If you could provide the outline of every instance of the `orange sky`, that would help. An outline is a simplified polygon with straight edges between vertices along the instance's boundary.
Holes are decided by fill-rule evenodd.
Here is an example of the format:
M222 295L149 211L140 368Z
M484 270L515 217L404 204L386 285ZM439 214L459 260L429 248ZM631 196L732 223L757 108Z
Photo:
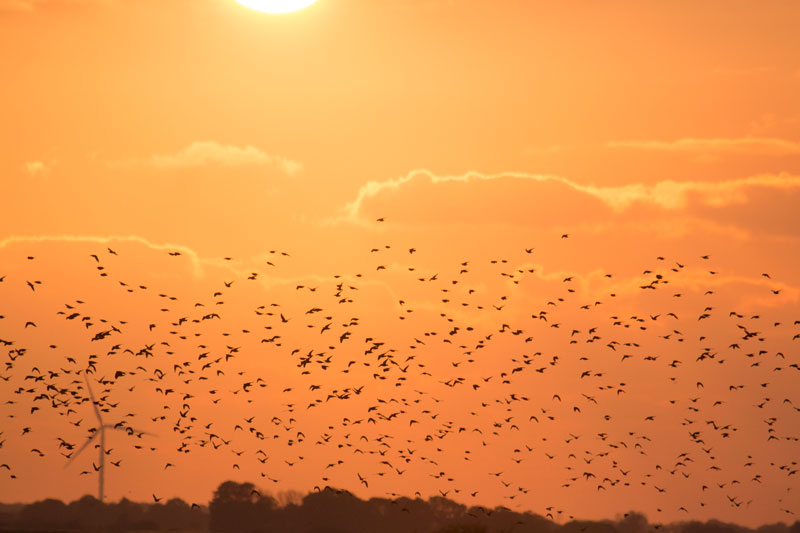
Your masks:
M58 436L79 448L94 423L82 379L91 354L98 355L93 379L108 421L156 434L141 441L116 431L108 437L107 496L147 500L154 494L206 503L217 484L227 478L252 481L274 492L332 484L365 496L443 492L462 502L593 519L639 509L654 521L717 517L749 525L797 519L798 395L800 205L800 5L791 0L588 2L385 0L323 0L300 12L276 17L257 13L228 0L0 0L0 202L0 320L1 396L0 501L71 498L96 491L95 450L65 469Z

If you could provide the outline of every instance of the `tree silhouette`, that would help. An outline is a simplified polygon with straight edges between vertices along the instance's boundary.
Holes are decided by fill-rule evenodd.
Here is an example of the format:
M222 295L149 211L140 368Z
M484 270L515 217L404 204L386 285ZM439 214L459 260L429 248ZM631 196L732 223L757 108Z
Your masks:
M459 524L455 525L447 526L437 531L437 533L486 533L486 526L470 525Z
M56 529L64 527L68 525L69 521L68 506L61 501L54 499L48 499L25 506L20 514L21 520L34 527L42 529Z
M269 513L277 506L275 500L270 496L262 496L252 483L238 483L231 480L221 483L215 492L209 507L210 513L209 529L213 532L268 532Z
M328 487L308 494L301 499L294 495L281 497L282 505L271 495L261 493L253 484L227 481L217 487L207 512L176 498L162 504L138 503L123 499L117 503L104 503L88 495L68 504L51 499L24 505L0 505L0 531L43 532L90 531L96 533L158 531L180 531L186 533L257 533L280 532L307 533L356 533L376 531L383 533L489 533L512 532L553 533L800 533L800 522L768 524L755 529L713 520L705 522L693 521L653 525L640 513L631 512L616 520L591 521L575 520L560 525L537 514L516 512L504 507L495 508L471 507L437 496L426 501L419 498L372 498L365 501L346 491Z

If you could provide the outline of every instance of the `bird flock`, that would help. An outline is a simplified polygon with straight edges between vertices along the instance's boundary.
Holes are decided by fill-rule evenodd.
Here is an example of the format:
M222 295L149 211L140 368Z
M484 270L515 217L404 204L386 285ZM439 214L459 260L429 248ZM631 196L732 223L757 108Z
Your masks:
M638 509L657 516L697 518L751 512L789 522L800 509L797 491L800 426L800 317L792 288L762 271L747 283L758 299L745 300L738 284L722 282L713 255L644 258L634 275L547 269L547 249L526 242L494 257L488 252L448 262L431 260L436 251L388 241L362 251L359 271L324 274L298 274L302 257L292 250L270 250L259 261L225 257L204 262L190 251L108 242L57 247L14 245L0 263L0 414L0 477L5 499L41 472L52 472L91 492L100 472L119 496L125 480L146 469L153 482L136 489L159 502L166 487L205 481L209 489L227 477L253 480L266 489L333 486L365 494L443 496L461 501L535 511L555 520L582 515L592 500L598 513ZM574 247L572 234L558 234L548 246ZM99 446L98 431L107 441L98 452L78 455L85 447Z

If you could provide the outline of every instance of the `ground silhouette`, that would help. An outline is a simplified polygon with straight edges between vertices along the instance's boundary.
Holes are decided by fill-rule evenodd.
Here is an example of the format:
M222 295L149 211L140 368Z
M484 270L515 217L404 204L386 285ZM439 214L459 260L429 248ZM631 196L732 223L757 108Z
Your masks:
M478 506L470 507L439 496L426 500L402 497L361 500L348 491L327 487L296 498L282 498L261 492L254 484L226 481L219 485L208 507L173 499L162 503L138 503L125 499L115 503L103 503L88 495L70 503L49 499L27 504L0 504L0 532L39 532L139 532L152 531L228 533L351 533L370 532L393 533L488 533L511 532L560 533L800 533L800 520L791 524L777 523L753 529L717 521L690 521L668 524L651 524L641 513L631 512L615 520L593 521L575 520L562 524L529 512L522 513L501 507L490 509Z

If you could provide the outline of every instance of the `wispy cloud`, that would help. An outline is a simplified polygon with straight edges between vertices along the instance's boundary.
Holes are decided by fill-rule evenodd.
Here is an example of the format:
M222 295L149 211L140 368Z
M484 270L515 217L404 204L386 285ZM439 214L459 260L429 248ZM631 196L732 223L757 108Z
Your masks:
M800 189L800 176L785 174L765 174L732 180L713 182L667 180L652 184L633 184L607 187L581 184L561 176L512 172L489 174L472 171L459 175L440 176L426 169L416 169L404 176L382 181L370 181L360 188L354 200L343 207L345 218L355 222L361 221L361 208L369 199L395 191L415 180L427 180L433 185L455 182L475 182L491 180L525 180L538 183L555 182L575 191L595 197L615 211L622 211L636 204L648 204L667 210L677 210L687 208L690 198L705 205L717 207L747 202L749 190L756 188L767 188L777 190Z
M775 71L774 68L761 66L763 67L717 67L711 70L713 74L727 76L761 76Z
M36 3L32 0L0 0L0 12L29 12L35 10Z
M107 235L109 236L61 234L62 235L10 235L0 239L0 250L15 244L26 243L62 242L73 243L94 243L109 246L115 243L133 243L143 245L153 250L173 252L179 252L188 257L192 265L195 276L202 275L201 263L204 263L196 251L184 245L165 243L155 243L143 237L135 235Z
M37 160L24 163L23 167L26 172L31 176L38 176L47 175L50 170L50 166L43 162L38 160Z
M626 141L612 141L605 145L610 148L615 148L667 152L678 152L713 155L737 153L763 155L787 155L800 154L800 142L777 138L761 137L744 137L742 138L684 138L671 141L638 140Z
M196 167L212 165L227 166L260 165L273 167L288 175L296 174L302 170L302 164L298 162L282 157L268 154L255 147L249 145L245 146L223 145L213 141L204 141L193 143L177 153L152 156L150 160L153 166L160 168Z
M271 167L286 175L294 175L302 171L303 167L302 163L280 156L269 154L256 147L249 145L242 146L226 145L213 141L197 141L176 152L163 154L156 154L144 159L138 159L112 163L111 166L132 166L143 165L161 169L194 168L212 166L230 167L247 166L260 166Z
M0 0L0 13L5 12L14 12L29 13L53 6L90 5L104 5L111 4L116 0Z

